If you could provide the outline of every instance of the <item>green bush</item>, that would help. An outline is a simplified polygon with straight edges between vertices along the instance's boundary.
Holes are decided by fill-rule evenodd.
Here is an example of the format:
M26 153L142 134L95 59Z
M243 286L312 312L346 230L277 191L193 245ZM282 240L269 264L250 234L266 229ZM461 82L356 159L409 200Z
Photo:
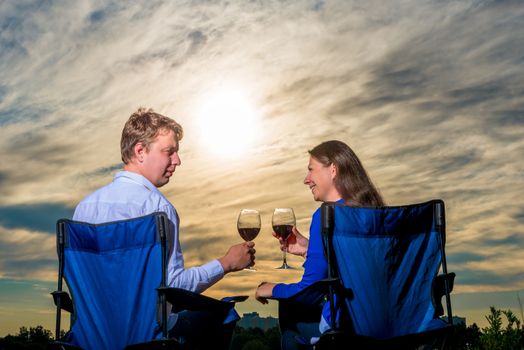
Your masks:
M499 310L492 306L490 308L490 314L486 318L489 324L488 327L483 328L482 333L480 336L480 349L487 350L517 350L524 349L524 330L521 326L520 320L515 316L511 310ZM505 328L503 325L502 315L504 315L507 323Z

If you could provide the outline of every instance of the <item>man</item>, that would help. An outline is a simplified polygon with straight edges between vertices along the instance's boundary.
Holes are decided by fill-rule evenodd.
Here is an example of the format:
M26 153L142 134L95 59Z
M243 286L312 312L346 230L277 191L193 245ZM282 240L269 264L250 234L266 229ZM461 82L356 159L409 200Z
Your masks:
M176 168L181 162L178 152L183 133L182 127L174 120L149 110L141 108L130 116L123 129L121 140L121 154L125 169L114 176L113 182L99 189L82 200L75 209L73 220L95 223L109 222L143 216L155 212L165 212L168 216L173 245L170 249L167 280L168 286L181 288L200 293L207 289L228 273L254 265L254 242L247 242L231 246L225 255L204 265L186 269L179 241L179 219L174 207L158 189L168 183ZM185 334L190 330L195 328L195 315L184 314L177 320L172 332L175 336L179 335L191 338L191 334ZM170 326L175 323L176 317L170 317ZM217 320L208 320L204 322L207 326ZM196 318L207 317L198 314Z

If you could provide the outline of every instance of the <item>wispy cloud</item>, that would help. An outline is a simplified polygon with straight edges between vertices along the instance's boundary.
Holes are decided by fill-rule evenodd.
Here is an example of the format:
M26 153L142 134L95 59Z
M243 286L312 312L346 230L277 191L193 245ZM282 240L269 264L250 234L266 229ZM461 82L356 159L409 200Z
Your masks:
M0 226L0 279L31 280L35 280L50 281L55 278L57 266L56 251L56 239L54 235L19 229L7 229Z
M329 1L305 1L293 2L270 1L242 3L177 1L173 2L102 3L4 2L0 4L0 206L0 275L4 278L50 278L54 256L54 220L71 213L71 209L83 196L111 180L112 173L120 168L119 137L125 120L138 106L150 106L181 121L187 134L181 144L182 166L162 192L174 203L182 219L181 240L188 267L224 254L230 244L241 241L236 231L236 217L241 207L257 207L263 214L263 228L256 242L260 267L256 275L229 276L209 292L217 295L253 289L261 278L272 278L263 271L279 259L278 247L270 234L269 222L274 206L292 206L297 214L299 230L307 234L311 212L317 207L303 183L308 155L306 151L325 139L340 139L352 145L389 204L417 202L440 196L447 202L449 268L458 271L456 291L480 293L524 288L524 263L520 249L524 232L524 158L524 83L521 78L524 62L524 6L515 1ZM242 158L228 159L213 155L201 144L197 110L206 94L234 83L252 99L259 117L257 138ZM292 280L301 274L294 273L277 277Z

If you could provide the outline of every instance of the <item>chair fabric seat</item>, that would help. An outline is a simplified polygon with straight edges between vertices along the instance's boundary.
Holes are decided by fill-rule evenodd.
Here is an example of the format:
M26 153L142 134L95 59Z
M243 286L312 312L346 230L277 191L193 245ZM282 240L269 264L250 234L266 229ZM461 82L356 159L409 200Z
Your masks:
M162 255L161 244L157 228L157 220L155 215L150 215L143 218L98 225L93 225L71 221L67 221L64 251L64 276L74 302L74 317L67 339L69 343L87 349L121 349L130 344L141 343L160 338L162 330L157 313L159 304L156 288L161 286L162 278Z
M323 238L331 272L340 279L334 286L334 293L330 298L330 302L324 305L322 325L325 331L345 332L346 336L360 337L378 345L383 341L393 342L406 337L421 337L425 334L444 334L450 325L438 317L441 305L435 305L434 288L435 280L442 265L447 275L444 250L445 234L437 218L441 209L443 214L443 201L435 200L424 203L406 206L373 208L358 208L336 203L329 203L331 219L322 219L324 226L330 222L330 228L323 228ZM336 315L334 321L331 315L333 311ZM449 287L447 293L449 298Z
M345 299L355 334L383 339L440 328L447 325L439 319L434 319L435 309L431 301L433 279L439 270L441 261L439 235L433 228L433 206L426 205L391 208L356 208L338 205L334 207L335 223L333 237L333 246L339 274L344 288L352 290L352 298Z

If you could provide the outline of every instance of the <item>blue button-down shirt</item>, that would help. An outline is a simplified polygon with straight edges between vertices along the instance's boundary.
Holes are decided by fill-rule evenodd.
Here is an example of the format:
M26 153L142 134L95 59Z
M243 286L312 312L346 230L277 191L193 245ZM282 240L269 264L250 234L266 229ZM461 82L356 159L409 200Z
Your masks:
M168 265L168 274L167 278L168 286L180 288L200 293L221 279L224 275L224 271L218 260L214 260L204 265L185 269L183 256L179 241L179 219L174 207L156 187L142 175L127 171L120 171L114 177L113 182L95 191L80 202L76 208L73 219L94 224L134 218L161 211L166 213L171 224L173 237L172 238L173 245L170 249L170 255Z

